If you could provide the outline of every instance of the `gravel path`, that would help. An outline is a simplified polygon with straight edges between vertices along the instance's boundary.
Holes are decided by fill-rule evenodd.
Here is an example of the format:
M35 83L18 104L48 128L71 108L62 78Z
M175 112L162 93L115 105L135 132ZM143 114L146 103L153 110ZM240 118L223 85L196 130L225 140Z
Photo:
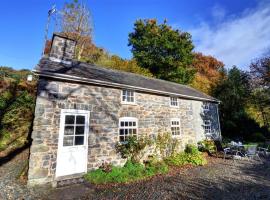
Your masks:
M242 160L235 161L210 158L208 165L201 167L195 167L182 169L167 175L156 177L150 180L135 183L110 186L94 186L88 183L75 185L56 189L45 187L27 188L22 181L17 179L18 175L27 161L27 150L13 158L11 161L0 166L0 199L65 199L154 199L244 199L270 199L270 161L258 162L250 162Z
M40 187L32 188L30 189L26 187L25 181L18 178L20 175L25 166L27 166L29 149L27 149L22 152L13 158L8 162L0 162L0 199L3 200L21 200L26 199L24 200L41 199L49 190L45 187Z

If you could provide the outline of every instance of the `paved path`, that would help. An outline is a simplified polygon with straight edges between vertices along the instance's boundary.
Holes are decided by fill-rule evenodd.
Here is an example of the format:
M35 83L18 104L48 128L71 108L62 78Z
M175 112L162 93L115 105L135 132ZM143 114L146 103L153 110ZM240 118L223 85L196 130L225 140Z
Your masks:
M270 162L266 161L262 163L236 160L237 161L217 159L211 159L208 165L201 167L195 167L191 169L184 169L165 176L156 177L150 180L136 183L111 186L102 186L96 187L90 184L80 184L57 189L43 188L35 188L29 189L21 182L15 179L18 173L25 160L25 156L22 154L16 157L11 161L5 164L0 167L0 199L130 199L137 199L141 200L146 199L238 199L270 199Z

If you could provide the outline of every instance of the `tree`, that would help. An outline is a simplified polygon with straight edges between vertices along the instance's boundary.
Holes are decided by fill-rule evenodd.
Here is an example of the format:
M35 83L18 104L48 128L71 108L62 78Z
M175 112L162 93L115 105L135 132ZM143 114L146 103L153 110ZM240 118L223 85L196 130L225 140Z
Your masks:
M73 0L73 2L69 3L65 3L64 6L60 12L59 20L60 30L63 34L76 40L77 42L77 58L80 60L83 50L84 52L85 45L93 43L92 42L92 29L93 31L91 20L91 13L89 9L86 5L85 3L81 3L77 0Z
M254 112L250 112L254 117L257 121L261 123L270 130L270 121L269 123L270 117L270 55L265 55L267 56L257 59L250 64L250 71L252 78L252 83L253 89L252 94L252 98L250 102L250 108L249 110Z
M256 60L250 64L250 69L252 77L256 80L256 83L264 87L270 88L270 55L267 56ZM255 84L255 80L254 82Z
M220 108L221 118L220 118L223 135L230 137L234 137L236 136L241 137L245 137L245 133L246 134L253 130L247 130L246 127L249 126L244 124L249 120L247 115L245 111L245 106L248 101L250 92L249 76L247 73L240 70L235 66L226 73L226 75L218 83L216 87L213 91L213 95L221 101Z
M137 20L134 25L134 32L129 34L129 46L133 46L131 50L139 66L150 70L151 73L158 78L185 84L190 83L194 77L195 70L192 66L193 56L192 51L194 47L191 40L191 35L186 32L180 32L179 30L175 30L166 24L166 20L163 24L157 24L156 20L150 19L152 20Z
M210 94L212 89L215 87L218 81L221 77L221 71L223 70L224 66L222 62L211 56L206 56L201 53L194 53L194 58L193 65L197 72L196 72L194 80L193 80L191 85L195 88L205 93Z

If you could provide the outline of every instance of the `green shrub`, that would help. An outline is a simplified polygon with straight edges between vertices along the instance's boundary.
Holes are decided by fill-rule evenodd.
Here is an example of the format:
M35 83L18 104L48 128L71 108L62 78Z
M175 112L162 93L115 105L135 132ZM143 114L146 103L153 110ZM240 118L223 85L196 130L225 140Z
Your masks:
M203 152L207 152L212 153L216 152L216 148L215 143L213 140L204 140L200 142L198 142L198 144L199 150Z
M143 179L153 176L157 174L163 174L167 172L168 170L168 166L163 162L152 163L146 166L143 165L139 163L133 163L129 159L123 167L117 167L113 166L111 171L110 172L106 172L101 169L99 169L91 171L85 175L85 179L93 183L99 184L102 183L125 183Z
M173 155L177 153L177 148L178 150L179 143L178 139L173 139L171 133L158 133L158 134L157 138L155 142L156 142L156 152L159 152L163 158Z
M147 137L142 137L138 139L137 138L133 136L134 137L128 137L128 140L124 142L120 143L117 143L115 146L117 154L118 153L120 153L122 158L127 158L131 160L133 161L131 162L139 162L140 160L143 156L142 152L146 147L147 146L151 145L152 143L151 139Z
M199 151L197 147L195 145L187 144L185 149L185 153L193 154L197 154Z
M166 158L165 161L168 165L175 166L180 166L188 164L197 165L203 165L207 163L206 159L203 156L201 152L199 152L197 148L193 145L187 145L185 151L181 153L176 154Z

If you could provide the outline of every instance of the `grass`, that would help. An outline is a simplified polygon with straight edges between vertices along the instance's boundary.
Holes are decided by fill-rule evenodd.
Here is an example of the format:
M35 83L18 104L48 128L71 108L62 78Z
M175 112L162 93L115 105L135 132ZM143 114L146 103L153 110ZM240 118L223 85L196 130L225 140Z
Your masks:
M98 184L115 183L126 183L135 181L140 180L151 177L158 174L164 174L168 172L168 166L163 162L159 162L154 164L150 164L146 166L143 165L139 163L132 163L131 161L127 161L127 162L123 167L119 167L113 166L110 172L106 172L101 169L99 169L91 171L85 175L85 179L92 183Z

